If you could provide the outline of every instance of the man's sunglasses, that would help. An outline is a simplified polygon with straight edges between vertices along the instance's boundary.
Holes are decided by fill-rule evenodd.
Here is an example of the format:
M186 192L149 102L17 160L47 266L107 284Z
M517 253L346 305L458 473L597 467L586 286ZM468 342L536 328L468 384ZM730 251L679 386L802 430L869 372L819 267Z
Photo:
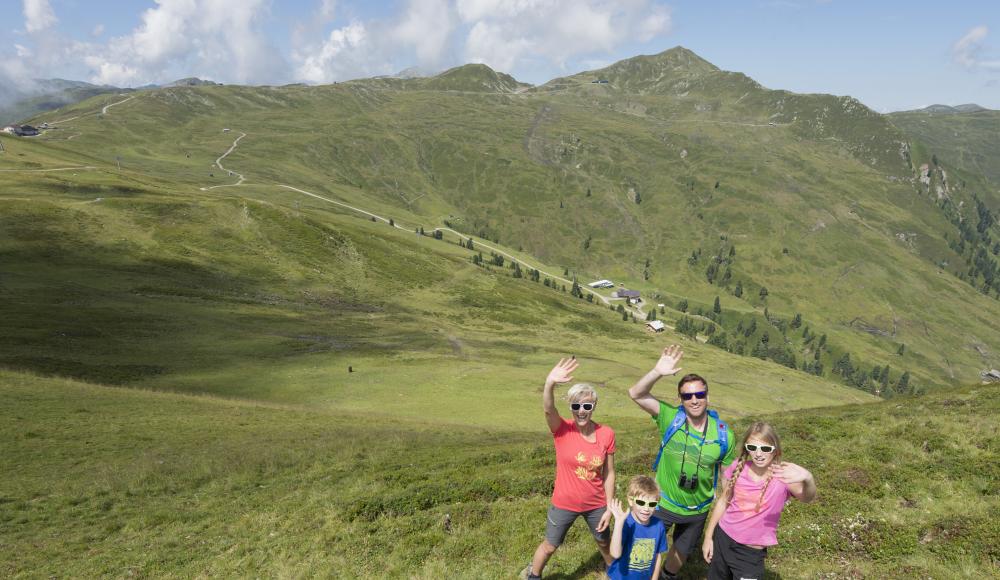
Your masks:
M758 445L746 443L744 448L749 452L755 452L759 450L764 453L770 453L774 451L775 447L771 445Z
M687 401L693 398L701 399L705 399L707 396L707 391L698 391L700 392L688 393L680 393L679 395L681 399Z
M581 409L581 408L586 411L590 411L594 408L595 404L593 403L571 403L570 406L572 411L577 411Z
M651 501L635 498L631 498L636 505L640 507L645 507L656 508L659 502L655 500Z

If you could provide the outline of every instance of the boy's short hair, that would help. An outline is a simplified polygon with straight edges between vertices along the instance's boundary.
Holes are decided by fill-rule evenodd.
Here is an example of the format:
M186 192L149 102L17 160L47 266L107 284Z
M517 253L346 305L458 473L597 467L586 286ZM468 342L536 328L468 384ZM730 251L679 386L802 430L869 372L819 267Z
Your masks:
M629 498L640 496L646 496L659 497L660 493L660 489L657 483L652 477L645 475L636 475L630 479L627 493Z

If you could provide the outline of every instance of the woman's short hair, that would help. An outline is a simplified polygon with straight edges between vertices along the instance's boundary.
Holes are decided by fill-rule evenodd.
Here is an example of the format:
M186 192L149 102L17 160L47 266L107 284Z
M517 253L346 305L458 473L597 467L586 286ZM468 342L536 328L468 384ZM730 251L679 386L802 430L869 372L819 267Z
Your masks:
M589 395L592 399L592 401L596 403L598 399L598 395L594 386L588 383L576 383L567 391L567 399L571 402L577 401L580 399Z

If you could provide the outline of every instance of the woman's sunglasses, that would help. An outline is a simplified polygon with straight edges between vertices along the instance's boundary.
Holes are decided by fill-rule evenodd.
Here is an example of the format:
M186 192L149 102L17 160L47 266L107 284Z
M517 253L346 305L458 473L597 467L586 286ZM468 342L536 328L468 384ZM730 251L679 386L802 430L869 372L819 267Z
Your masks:
M590 411L594 408L595 404L593 403L571 403L570 406L572 411L577 411L581 409L581 408L586 411Z
M635 498L631 498L636 505L640 507L645 507L656 508L659 502L655 500L651 501Z
M707 396L707 391L698 391L700 392L688 393L680 393L679 395L681 399L686 401L694 398L701 399L705 399Z
M759 450L764 453L770 453L774 451L775 447L771 445L758 445L746 443L744 448L749 452L755 452Z

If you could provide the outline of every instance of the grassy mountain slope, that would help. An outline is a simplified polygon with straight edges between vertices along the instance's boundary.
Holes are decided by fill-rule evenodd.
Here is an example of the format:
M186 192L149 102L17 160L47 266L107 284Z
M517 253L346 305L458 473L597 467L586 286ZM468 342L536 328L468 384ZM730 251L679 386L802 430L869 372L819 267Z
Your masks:
M743 75L720 71L684 49L638 58L518 94L477 93L427 89L428 79L375 79L322 87L182 87L150 92L116 107L109 116L81 116L53 140L79 130L79 136L58 146L106 165L116 157L131 170L191 188L232 182L210 163L230 145L236 130L249 133L225 163L246 175L252 185L288 183L430 227L446 223L478 239L495 240L585 277L607 277L658 295L672 305L682 298L707 309L718 295L732 325L725 329L732 343L736 324L754 317L789 320L798 312L812 332L826 334L833 346L818 358L826 373L848 352L859 372L891 365L893 382L906 369L920 384L933 386L977 378L979 369L996 365L999 307L996 287L985 295L959 278L967 266L949 243L960 235L954 222L919 181L907 140L896 127L850 98L768 91ZM735 248L730 280L706 280L713 257ZM805 337L786 332L780 333L800 366L816 353ZM737 345L747 354L764 338L759 331ZM59 113L69 117L98 103L88 103ZM461 74L486 73L485 67L461 67ZM953 182L955 200L969 194ZM589 82L607 76L608 85Z
M0 366L114 384L343 408L380 414L406 392L415 396L405 412L452 422L452 411L437 404L441 397L474 403L482 389L498 388L517 401L525 390L508 390L512 382L532 391L539 372L568 351L597 359L596 381L626 389L670 337L653 337L609 310L534 281L512 278L510 268L485 269L471 264L473 253L450 240L437 240L368 220L356 213L284 188L252 186L204 191L132 170L105 169L42 173L10 173L4 194L0 233L3 331ZM692 344L691 352L748 405L750 411L871 400L868 395L775 365ZM8 150L27 167L83 165L87 158L66 154L60 142L20 140ZM485 407L472 413L487 423L518 421Z
M508 407L494 388L479 391L479 405L525 413L532 419L524 431L505 425L487 427L455 408L460 425L406 417L394 406L382 422L341 409L325 410L309 405L274 405L105 387L0 371L0 434L7 443L0 461L5 476L0 491L0 571L5 577L134 575L143 576L341 576L346 570L358 577L513 577L524 565L541 536L552 477L551 443L538 408L537 391ZM981 578L998 575L996 483L997 420L1000 397L996 387L980 387L914 399L773 415L788 459L810 467L817 478L820 496L814 505L791 504L782 518L778 545L768 556L769 578L866 577ZM647 470L656 439L649 419L611 419L618 434L617 464L622 480ZM594 545L577 525L547 571L550 578L596 578L600 567ZM696 554L682 577L704 577L704 566ZM741 432L750 418L735 420L734 429Z
M893 124L924 143L931 153L952 165L969 173L984 176L990 180L994 192L1000 191L1000 111L983 109L979 110L940 112L929 111L925 110L892 113L888 116Z

